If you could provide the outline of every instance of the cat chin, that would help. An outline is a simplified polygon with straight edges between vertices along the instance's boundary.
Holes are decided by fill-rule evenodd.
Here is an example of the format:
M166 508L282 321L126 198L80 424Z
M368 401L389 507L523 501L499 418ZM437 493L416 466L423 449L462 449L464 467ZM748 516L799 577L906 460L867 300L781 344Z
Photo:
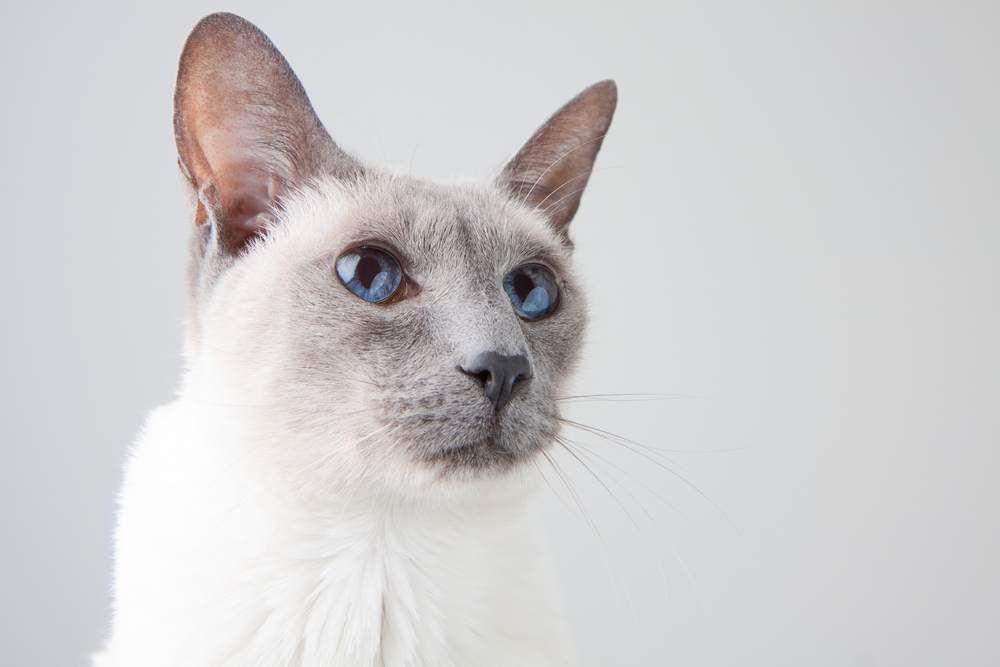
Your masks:
M541 483L540 469L535 459L540 455L540 449L513 457L506 457L502 463L480 459L473 463L465 459L455 459L453 454L443 456L433 461L424 461L423 466L426 476L417 474L418 483L401 490L408 501L424 502L428 500L455 508L463 506L471 509L513 503L523 503Z
M506 457L502 463L480 459L473 463L465 459L456 459L454 454L444 455L434 460L423 459L416 464L408 457L402 457L376 470L367 470L351 480L337 479L300 489L296 496L307 504L317 507L340 508L344 506L359 507L434 508L438 511L456 512L481 511L491 507L522 504L532 497L542 480L539 465L536 460L540 449L513 457Z
M489 439L480 442L440 448L435 451L399 457L393 464L369 472L370 476L362 482L362 486L380 486L391 495L397 495L402 499L419 502L434 497L459 498L473 496L496 499L509 493L511 497L522 496L526 489L534 488L539 471L538 459L551 443L533 443L511 451L501 449Z
M513 452L498 448L491 440L447 448L425 457L422 463L434 469L442 481L458 480L478 480L510 474L521 466L531 465L543 447L533 446L522 451Z

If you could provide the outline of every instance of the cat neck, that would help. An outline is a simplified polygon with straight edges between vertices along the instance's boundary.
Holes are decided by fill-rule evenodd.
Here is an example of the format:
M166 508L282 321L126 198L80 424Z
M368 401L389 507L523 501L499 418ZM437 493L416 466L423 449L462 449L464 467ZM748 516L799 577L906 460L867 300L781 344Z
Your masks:
M233 460L231 447L215 442L198 417L203 408L183 399L153 413L132 459L123 491L118 537L117 624L142 626L140 630L120 634L153 644L162 643L165 657L172 654L170 637L187 636L208 664L250 664L250 656L268 655L263 664L464 664L463 656L496 655L501 664L558 664L571 655L569 638L526 494L511 502L509 497L438 497L420 502L400 496L364 495L346 488L319 508L313 495L288 495L280 486L268 485L259 467L247 463L251 456ZM157 525L156 535L145 527Z

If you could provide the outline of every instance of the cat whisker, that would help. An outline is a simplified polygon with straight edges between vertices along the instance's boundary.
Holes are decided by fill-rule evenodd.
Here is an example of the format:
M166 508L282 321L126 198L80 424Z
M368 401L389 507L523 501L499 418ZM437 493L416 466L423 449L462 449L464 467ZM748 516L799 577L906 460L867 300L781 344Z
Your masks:
M373 381L342 374L330 374L329 377L337 380L369 385L378 389L382 389L382 386ZM242 354L220 348L202 343L202 347L209 350L235 358L243 358ZM255 364L259 366L269 366L275 368L284 370L286 366L277 362L270 362L263 359L256 359Z
M378 154L373 145L365 133L361 130L360 126L356 123L348 116L338 109L334 107L332 107L335 112L339 114L351 124L362 136L371 149L377 160Z
M626 169L623 167L604 167L606 168L594 169L587 172L579 174L568 180L552 191L543 199L535 205L533 210L538 211L549 198L558 193L576 180L582 178L587 179L591 175L597 172ZM582 187L565 194L551 205L541 210L547 211L561 203L564 199L582 191L587 187L588 183L586 181ZM596 185L608 182L622 176L619 175L597 182L590 185ZM521 201L526 201L526 197Z
M568 478L555 460L551 457L547 451L542 450L542 454L553 469L581 512L588 527L601 546L601 554L606 567L619 611L621 607L617 589L612 571L612 565L619 579L621 581L630 605L633 609L631 598L624 580L605 541L592 518L580 499Z
M352 484L351 489L346 501L342 506L340 516L338 520L338 524L343 522L344 515L347 509L350 505L358 488L359 488L357 484ZM389 433L385 434L387 438L401 428L401 424L396 426ZM372 434L363 439L366 439L378 433L378 430ZM355 446L364 440L362 439L354 442Z
M643 537L649 547L658 566L664 585L664 590L666 595L666 584L661 565L657 556L644 532L624 505L605 483L602 478L593 471L581 457L559 437L554 440L563 447L601 486L608 494L619 506L622 511L629 519ZM634 619L637 620L635 612L627 586L622 578L623 585L631 607L633 612ZM635 501L634 497L629 494L633 501Z
M168 385L173 389L175 395L179 398L205 405L232 408L241 408L258 410L275 407L275 403L264 403L242 404L214 401L197 397L182 390L177 388L168 381ZM337 413L337 418L342 418L372 412L372 408L365 408L349 412Z
M303 468L299 472L300 474L321 466L327 462L334 456L344 447L339 446L337 447L331 447L327 453L315 460L309 465ZM354 447L375 436L391 426L391 424L384 424L383 426L368 434L357 439L346 446L347 448ZM387 435L392 434L402 426L396 425Z
M584 448L581 447L579 454L595 465L624 491L646 516L668 544L683 569L702 604L703 609L705 608L698 588L684 562L662 529L649 512L621 482L611 475L585 453ZM645 534L630 515L630 519L642 536L655 560L659 570L664 589L664 602L668 602L669 595L665 576L662 566L655 549ZM616 465L597 454L592 453L593 455L624 473L659 498L657 494ZM572 441L556 438L557 442L573 454L571 445ZM676 509L660 497L661 501L676 511Z
M569 504L545 475L541 467L538 463L537 458L532 458L531 461L535 467L544 482L567 511L576 518L584 522L585 520L582 515L578 514Z
M574 445L585 451L611 466L640 486L679 516L717 543L723 546L756 567L757 565L748 555L727 545L718 537L699 524L643 482L618 465L594 451L583 443L570 439L565 436L558 436L568 444ZM640 508L649 516L644 506L637 502ZM661 531L666 540L666 534ZM609 473L609 477L614 478ZM620 486L620 482L615 480Z
M622 446L634 446L648 451L681 470L687 472L682 465L665 456L666 453L697 454L702 453L716 453L726 451L737 451L756 446L756 445L719 450L680 450L676 449L650 446L618 436L609 432L598 429L561 417L555 417L566 425L590 432L594 435L610 441L616 444L622 444L613 439L618 438L626 442ZM615 399L608 399L608 402L622 402ZM637 399L637 402L644 402L644 399ZM584 399L579 402L587 402L589 399ZM576 402L571 399L565 402ZM627 403L631 399L623 399ZM647 400L662 400L651 398ZM599 402L604 399L594 399Z
M613 444L620 446L638 455L643 457L672 474L684 480L674 469L667 466L675 466L678 470L687 473L683 466L669 458L663 452L670 450L659 450L611 433L595 427L590 426L561 417L557 417L559 421L568 426L591 434ZM638 451L634 448L647 451L659 458L655 459L642 451Z
M543 212L547 212L562 203L562 201L576 194L585 191L586 185L585 186L572 191L565 194L551 204L547 206L543 209ZM601 181L589 185L594 186L612 181L621 177L619 176L614 176ZM551 194L555 194L558 190L556 190L540 202L539 205L536 205L535 210L539 208L542 202L546 201Z
M544 211L551 207L542 208L542 205L552 196L568 186L575 181L582 178L586 181L593 171L589 171L577 175L563 183L553 190L534 206L533 210L537 211L537 210L541 209ZM585 188L582 188L570 193L570 195L576 192L580 192ZM560 197L559 202L564 198Z
M718 400L711 397L692 395L623 393L619 394L598 394L565 396L555 398L556 402L569 404L574 403L603 402L613 403L624 402L634 402L638 403L684 399ZM760 443L736 447L705 450L687 450L659 447L635 443L652 452L659 453L663 452L677 454L704 454L733 452L756 448L769 443Z
M596 456L606 463L612 466L640 485L664 504L679 515L696 526L698 525L689 517L682 512L675 506L649 487L622 468L591 450L583 443L568 438L564 436L558 436L557 440L562 444L572 444L584 450L589 451L591 455Z
M413 151L409 165L408 170L412 174L412 168L417 150L418 149L426 130L420 134L421 135L416 144Z
M632 393L621 393L617 394L592 394L574 395L559 397L555 399L558 402L639 402L673 400L695 398L703 398L698 396L675 394L654 394Z
M520 200L525 203L531 195L534 189L546 174L559 162L574 152L594 142L600 142L607 136L603 134L580 144L560 156L555 160L538 176L526 195ZM520 198L520 189L518 195Z
M579 174L568 180L551 192L534 207L536 211L553 195L569 185L576 180L582 178L586 179L593 174L598 172L625 169L621 167L603 167L605 168L595 169ZM587 187L586 181L584 186L565 195L558 200L553 206L555 206L565 198L582 191ZM613 180L619 176L615 176L604 181L596 182L592 185L595 185ZM552 207L545 207L546 211Z
M567 425L592 434L609 442L623 447L657 465L685 484L713 506L726 520L736 532L751 561L754 562L751 551L744 537L736 524L722 508L689 480L672 469L658 461L651 456L634 448L650 449L644 445L628 439L597 428L559 417L559 421ZM672 465L676 466L681 470L685 470L680 465L654 450L650 450Z

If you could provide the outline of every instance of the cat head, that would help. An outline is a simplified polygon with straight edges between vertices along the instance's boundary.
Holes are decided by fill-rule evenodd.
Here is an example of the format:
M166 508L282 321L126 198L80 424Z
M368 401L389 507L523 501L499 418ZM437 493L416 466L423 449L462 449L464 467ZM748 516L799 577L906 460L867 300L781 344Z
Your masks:
M559 428L557 401L578 357L586 320L585 298L572 270L568 230L615 108L616 88L610 80L591 86L555 113L495 174L483 181L440 184L367 164L340 148L324 130L296 76L268 38L253 25L229 13L205 17L192 31L181 55L175 97L174 127L180 165L194 220L189 286L186 393L201 401L248 451L248 456L293 487L319 493L352 485L412 494L517 475L548 447Z

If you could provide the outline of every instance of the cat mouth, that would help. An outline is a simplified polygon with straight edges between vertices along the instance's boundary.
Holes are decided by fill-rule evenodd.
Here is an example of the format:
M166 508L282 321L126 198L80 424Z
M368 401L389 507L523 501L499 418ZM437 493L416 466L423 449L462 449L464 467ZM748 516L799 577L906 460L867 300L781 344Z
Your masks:
M456 419L428 418L423 414L410 416L405 422L409 431L399 444L409 451L414 461L439 471L482 471L501 472L529 463L550 445L558 429L558 424L550 414L537 410L508 410L498 415L489 410L490 414L465 414Z
M499 442L498 439L489 437L478 441L445 446L441 450L441 455L446 457L453 456L462 456L472 453L486 452L493 455L500 456L514 456L514 451L509 447Z
M445 446L427 457L431 463L444 464L448 468L479 469L497 469L502 470L512 467L535 451L537 447L517 448L511 448L500 442L498 438L488 437L477 441L454 444Z

